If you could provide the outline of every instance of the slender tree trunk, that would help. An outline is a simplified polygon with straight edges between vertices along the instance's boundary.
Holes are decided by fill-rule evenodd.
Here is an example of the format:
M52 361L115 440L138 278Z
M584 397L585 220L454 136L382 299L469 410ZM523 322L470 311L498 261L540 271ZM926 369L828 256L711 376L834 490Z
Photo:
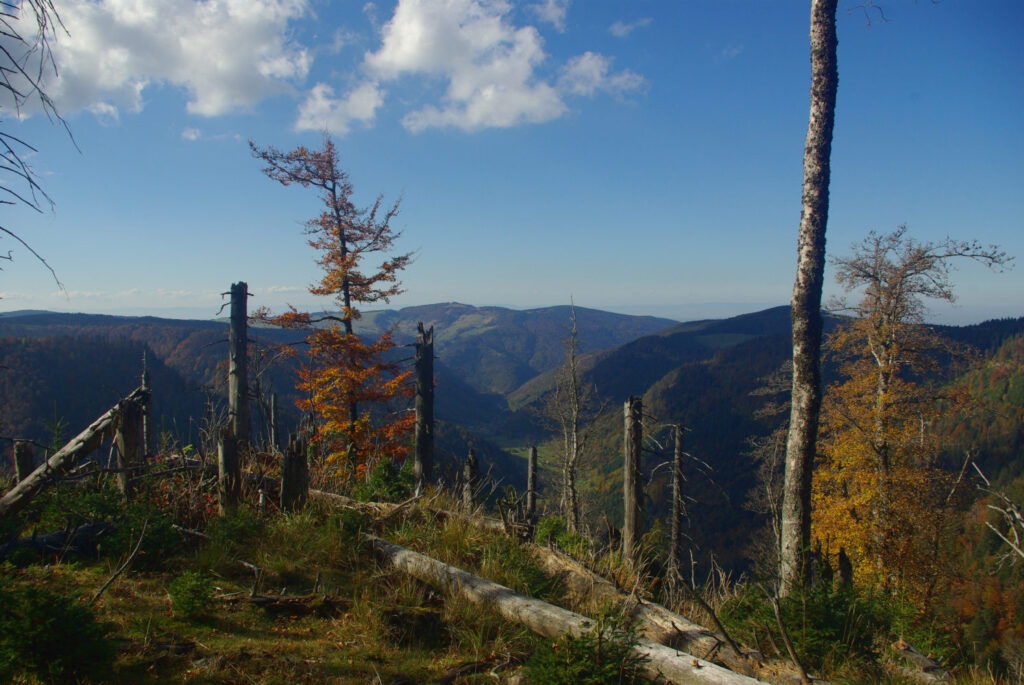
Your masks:
M432 480L433 457L434 418L433 349L434 327L426 330L420 321L415 349L415 439L414 472L417 493L422 493L424 489Z
M248 404L247 321L247 285L244 281L231 285L230 346L229 387L229 417L234 435L240 445L248 444L250 437L250 420Z
M672 489L671 534L669 557L669 574L670 586L674 587L682 568L682 519L684 510L683 501L683 424L678 424L674 427L675 439L672 476L673 491Z
M640 397L631 396L624 404L624 465L623 472L624 494L624 521L622 533L622 543L623 557L636 562L639 550L639 543L642 533L642 508L641 457L642 433L641 423L642 419L642 402Z
M468 510L472 510L476 504L477 494L480 479L479 474L479 464L473 448L470 448L468 456L463 469L463 505Z
M240 496L240 473L238 455L238 444L233 432L226 426L221 432L218 442L218 507L220 516L226 516L236 510Z
M812 78L809 124L805 143L801 222L798 241L798 263L792 303L793 379L783 501L779 580L780 596L788 596L802 581L806 571L805 556L810 544L810 510L811 484L821 401L820 356L822 323L821 304L825 257L825 241L829 199L830 157L838 79L836 21L837 0L812 0L810 34Z
M278 425L278 397L276 392L272 392L270 400L269 423L269 436L271 451L275 453L280 449L278 435L279 426Z
M529 521L533 521L536 516L537 482L537 447L531 446L529 452L527 467L526 513Z

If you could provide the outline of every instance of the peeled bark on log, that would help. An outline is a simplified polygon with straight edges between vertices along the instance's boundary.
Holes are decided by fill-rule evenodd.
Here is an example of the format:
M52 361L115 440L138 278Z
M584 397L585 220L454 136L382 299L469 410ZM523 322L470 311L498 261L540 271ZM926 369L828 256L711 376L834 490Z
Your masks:
M492 609L507 619L516 622L549 639L556 639L566 634L577 636L590 632L595 628L595 621L581 615L522 594L452 566L373 536L366 535L376 552L396 568L428 584L449 590L476 605ZM663 645L642 639L634 649L637 654L647 658L643 668L649 677L673 683L706 683L739 684L761 682Z
M27 477L0 498L0 519L13 516L26 506L38 492L51 482L54 476L59 474L96 449L106 440L111 438L116 427L117 419L120 412L120 403L96 419L93 423L46 460ZM124 398L121 402L142 402L148 392L140 387Z

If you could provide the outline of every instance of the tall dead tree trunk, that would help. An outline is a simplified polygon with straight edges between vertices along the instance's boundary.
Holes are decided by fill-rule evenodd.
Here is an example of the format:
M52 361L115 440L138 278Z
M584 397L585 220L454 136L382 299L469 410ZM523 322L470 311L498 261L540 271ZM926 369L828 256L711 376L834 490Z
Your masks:
M33 451L30 443L18 440L14 442L14 454L17 483L20 483L28 477L35 468L34 457Z
M623 472L624 494L624 521L622 533L622 556L635 562L638 560L639 544L642 533L642 492L641 469L642 421L642 399L631 395L624 404L624 465Z
M810 510L811 484L821 402L820 354L822 325L821 304L825 258L825 242L829 200L830 158L838 80L836 20L837 0L811 0L810 36L812 77L809 121L805 145L801 220L798 241L798 262L791 309L793 352L793 379L783 498L779 582L780 596L786 597L802 582L807 572L806 555L810 545Z
M231 429L226 427L221 430L218 443L218 484L219 516L226 516L234 512L237 508L240 497L240 487L241 483L238 454L238 442Z
M415 348L415 437L414 474L417 493L422 493L427 484L432 481L433 457L434 417L433 352L434 327L426 330L420 321Z
M276 453L280 449L278 437L278 401L277 392L271 393L269 417L269 439L271 451Z
M537 473L537 448L531 445L527 463L527 482L526 505L526 513L528 521L532 521L536 518Z
M673 429L675 434L672 475L672 500L670 534L671 534L668 564L669 586L675 588L678 578L682 571L682 520L685 509L683 501L683 448L684 440L682 424L676 424Z
M307 455L307 444L304 436L300 434L291 436L288 445L283 454L280 504L282 511L291 511L302 507L308 498L309 484L309 479Z
M119 419L115 437L115 445L117 453L117 480L119 489L125 498L130 497L131 483L133 472L129 469L142 463L145 451L143 433L144 408L141 402L122 402L119 406Z
M229 396L229 420L236 439L239 445L248 445L250 438L250 417L248 405L247 313L247 284L243 282L232 284L230 293L231 303L229 342L230 351L228 388Z
M467 459L464 465L463 474L463 504L466 509L470 510L475 506L479 487L480 476L479 463L475 455L474 449L470 447Z

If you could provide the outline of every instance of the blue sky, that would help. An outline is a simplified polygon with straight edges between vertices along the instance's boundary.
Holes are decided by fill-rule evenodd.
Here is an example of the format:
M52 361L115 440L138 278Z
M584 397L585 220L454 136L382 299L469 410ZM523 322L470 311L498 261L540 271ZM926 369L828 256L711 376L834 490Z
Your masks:
M4 129L36 145L31 161L56 207L42 214L5 206L3 220L49 260L67 289L61 292L43 267L9 239L0 244L15 257L0 273L0 312L26 308L210 318L232 281L246 280L255 294L252 305L324 307L304 289L319 276L300 224L320 210L313 192L272 184L249 155L247 140L280 148L318 144L325 126L333 132L361 203L402 197L400 250L417 252L392 307L446 301L526 307L567 304L685 319L728 315L788 302L793 281L809 83L808 8L804 2L601 0L404 0L372 3L305 0L61 0L55 3L68 30L55 47L60 76L47 84L78 145L30 105L18 121L4 101ZM905 222L916 239L974 238L1024 256L1024 39L1024 5L1009 0L882 1L887 22L846 0L839 5L839 85L828 250L842 255L870 230L888 231ZM935 308L932 319L962 323L1024 314L1024 266L999 274L965 263L957 270L958 304Z

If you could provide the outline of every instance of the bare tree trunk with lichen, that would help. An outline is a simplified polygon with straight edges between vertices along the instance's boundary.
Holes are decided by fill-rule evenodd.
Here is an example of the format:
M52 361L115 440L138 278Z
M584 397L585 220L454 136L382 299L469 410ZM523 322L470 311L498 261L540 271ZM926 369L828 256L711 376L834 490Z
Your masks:
M821 402L820 354L822 325L821 304L825 258L825 241L829 201L830 159L838 78L836 20L837 0L812 0L810 30L812 81L809 122L805 145L801 220L798 241L798 262L791 309L793 350L793 379L783 501L779 580L779 596L787 596L803 581L806 570L805 556L810 544L810 514L811 484Z

